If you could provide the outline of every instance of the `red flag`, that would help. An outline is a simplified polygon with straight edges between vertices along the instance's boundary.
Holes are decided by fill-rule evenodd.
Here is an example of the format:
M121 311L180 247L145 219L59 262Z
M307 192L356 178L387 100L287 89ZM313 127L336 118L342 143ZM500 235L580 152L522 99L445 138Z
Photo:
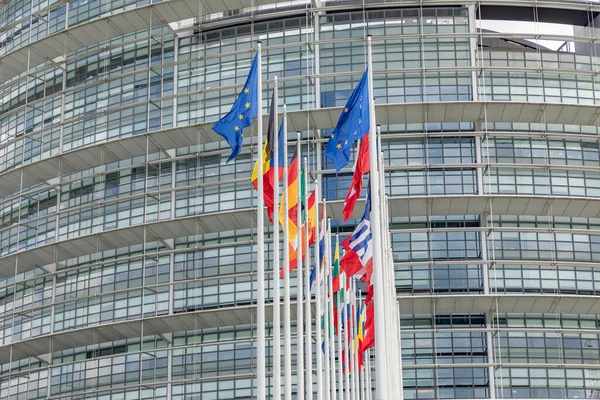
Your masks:
M363 352L370 348L374 347L375 341L374 329L374 325L370 327L365 336L365 338L361 345L360 351Z
M358 156L354 168L354 172L351 184L347 195L344 201L343 216L344 214L344 222L347 222L352 214L356 203L360 195L363 184L363 175L370 171L369 142L369 136L368 132L361 141Z
M373 298L373 285L372 285L369 280L367 283L367 294L364 301L365 304L369 304Z
M371 327L374 323L374 304L372 301L367 308L366 315L365 329L370 329Z

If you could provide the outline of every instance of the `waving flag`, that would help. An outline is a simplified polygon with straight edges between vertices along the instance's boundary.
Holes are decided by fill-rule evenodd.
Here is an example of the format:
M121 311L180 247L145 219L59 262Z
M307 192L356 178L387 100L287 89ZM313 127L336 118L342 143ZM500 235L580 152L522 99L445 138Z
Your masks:
M335 163L336 172L347 165L350 157L350 151L355 141L364 137L368 132L370 119L368 95L368 69L366 69L360 81L354 90L339 118L336 126L327 144L325 151L325 155Z
M367 134L360 143L359 152L354 167L354 171L351 185L344 201L344 207L342 212L344 216L344 222L348 221L354 210L355 205L360 195L363 184L363 175L370 171L369 142Z
M267 138L263 148L262 157L263 162L264 202L266 207L269 220L273 223L274 199L274 190L275 186L274 177L274 167L275 163L274 156L274 135L275 128L274 125L274 101L275 91L272 96L269 118ZM283 178L284 166L285 162L283 149L284 143L284 125L282 120L278 134L278 158L277 162L278 168L278 178L279 182ZM251 182L254 188L258 191L258 164L259 160L257 160L254 167L251 178Z
M241 152L243 140L243 129L252 125L252 121L258 114L258 83L258 66L257 68L259 54L257 53L254 58L245 84L240 94L228 114L215 123L212 128L217 133L223 137L232 148L232 152L227 161L228 162L235 158Z
M363 217L351 235L344 240L342 244L346 251L346 253L341 261L342 269L348 277L355 275L365 282L369 282L372 274L373 246L370 216L371 210L371 197L369 191L366 202Z

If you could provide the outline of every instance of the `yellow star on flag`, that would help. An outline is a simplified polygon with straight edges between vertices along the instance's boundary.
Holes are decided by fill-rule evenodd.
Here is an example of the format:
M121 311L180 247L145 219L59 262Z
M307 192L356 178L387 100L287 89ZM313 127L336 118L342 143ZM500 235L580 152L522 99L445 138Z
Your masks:
M236 125L234 128L235 131L239 131L239 126Z
M347 139L344 143L346 146L348 144L348 140Z
M246 102L245 105L246 108L249 108L250 107L250 103L248 102Z
M240 121L241 120L244 118L242 114L240 114L239 117Z
M245 88L244 91L244 93L247 93L245 94L249 93L249 89L247 88Z
M347 114L349 110L350 109L346 108L344 110Z
M336 149L341 149L342 145L341 147L341 144L338 143L336 147L338 148Z

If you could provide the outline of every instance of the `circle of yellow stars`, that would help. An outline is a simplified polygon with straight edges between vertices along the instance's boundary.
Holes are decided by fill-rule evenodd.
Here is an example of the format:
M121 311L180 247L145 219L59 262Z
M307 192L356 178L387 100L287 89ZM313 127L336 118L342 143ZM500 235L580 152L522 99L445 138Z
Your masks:
M245 108L247 109L250 108L251 103L250 102L246 102L245 104ZM244 88L243 92L244 94L248 94L250 92L248 88ZM234 128L234 129L236 132L240 130L239 126L237 124ZM242 120L243 120L244 117L243 114L239 114L239 119Z

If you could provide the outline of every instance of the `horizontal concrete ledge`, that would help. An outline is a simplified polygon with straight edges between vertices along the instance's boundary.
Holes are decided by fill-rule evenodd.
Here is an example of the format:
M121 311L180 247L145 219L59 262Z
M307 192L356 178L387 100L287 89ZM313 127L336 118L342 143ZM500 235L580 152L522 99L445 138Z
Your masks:
M197 16L200 10L197 1L187 0L163 0L163 1L109 15L80 24L46 37L8 53L0 58L0 82L4 82L22 73L24 66L28 65L32 68L70 52L95 44L131 33L144 30L167 23L183 20ZM227 10L224 2L220 0L206 0L202 2L205 7L205 14ZM241 8L250 6L250 0L235 0L235 6Z
M8 196L28 187L50 181L63 174L77 172L112 162L162 151L194 145L222 141L221 137L212 130L213 121L195 125L172 128L90 145L66 152L61 155L32 163L0 173L0 197ZM575 125L600 125L600 106L589 105L515 102L436 102L414 103L382 104L376 106L377 122L384 125L435 122L480 122L551 123ZM336 124L342 107L315 109L288 112L288 132L300 130L333 128ZM269 116L264 115L265 125ZM573 134L573 139L577 139L578 135Z
M200 234L231 231L250 228L256 224L256 208L245 208L166 220L95 233L15 252L0 258L0 278L5 278L43 266L48 272L53 272L55 268L52 264L79 256L141 243L158 240L163 240ZM547 196L470 195L395 197L389 199L390 217L457 215L522 215L583 217L592 218L600 218L600 198L578 198ZM327 215L334 220L342 220L343 200L327 202ZM356 205L352 218L358 219L362 216L364 209L364 199Z
M167 335L173 332L191 331L200 329L252 324L256 324L256 305L251 305L244 306L219 308L160 316L87 327L33 338L6 345L0 347L0 365L13 361L63 350L130 338L138 338L144 335ZM266 305L265 316L267 322L272 322L272 305ZM296 302L290 308L293 321L296 317Z
M389 217L424 216L460 215L519 215L542 216L560 216L596 218L600 217L600 198L555 196L500 195L437 195L433 196L389 197ZM327 214L334 220L342 220L340 201L327 203ZM364 200L360 200L354 210L352 218L360 219L364 211Z
M80 256L142 243L156 241L162 241L173 238L184 237L200 234L229 231L249 228L256 225L256 209L238 209L240 210L225 211L182 218L166 220L95 233L77 237L29 249L22 250L0 258L0 278L5 278L43 266L48 272L53 272L56 262Z
M0 58L0 84L24 72L22 67L28 65L32 68L70 52L95 44L131 33L148 29L155 26L219 12L233 11L270 4L284 3L283 1L271 0L203 0L199 2L190 0L163 0L163 1L128 10L115 12L71 27L9 52ZM599 10L600 6L581 1L531 0L506 0L502 6L548 8L573 10L586 12ZM396 2L368 4L367 8L380 7L407 7L456 6L456 0L405 0ZM351 5L332 2L321 8L323 10L347 9ZM497 0L483 0L480 4L498 6ZM495 15L500 12L495 9Z
M401 315L442 314L459 313L463 314L496 312L501 313L546 313L569 314L589 314L594 315L600 313L600 296L566 295L521 294L491 294L487 295L481 294L474 294L470 295L442 295L406 296L398 297L398 302Z
M252 324L256 322L256 305L227 307L126 321L77 329L38 337L0 346L0 364L62 350L146 335L167 335L173 332L189 331L199 329ZM597 314L600 309L600 297L590 296L556 295L486 295L478 294L474 295L409 296L397 298L401 315L468 313L478 314L490 312L511 313L551 313L574 314ZM272 306L267 304L265 313L267 322L272 322ZM291 308L291 319L295 319L296 306L294 302Z

